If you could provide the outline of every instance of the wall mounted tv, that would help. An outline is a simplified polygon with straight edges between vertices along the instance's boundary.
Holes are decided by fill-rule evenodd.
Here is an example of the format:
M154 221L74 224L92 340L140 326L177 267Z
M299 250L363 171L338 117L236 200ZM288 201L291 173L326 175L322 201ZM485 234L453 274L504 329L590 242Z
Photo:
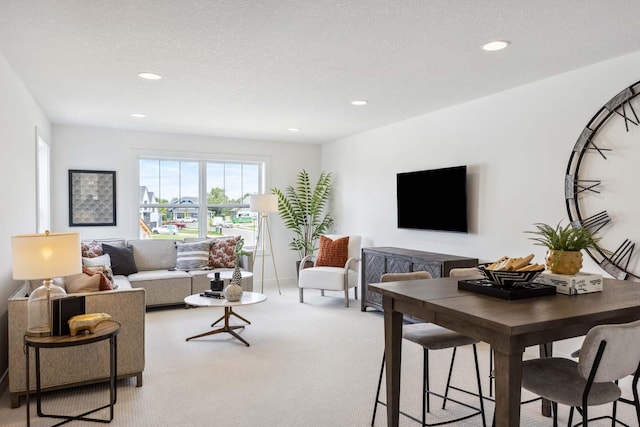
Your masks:
M468 232L467 221L466 167L466 165L436 169L401 173L397 173L397 220L398 228L419 229L461 232Z

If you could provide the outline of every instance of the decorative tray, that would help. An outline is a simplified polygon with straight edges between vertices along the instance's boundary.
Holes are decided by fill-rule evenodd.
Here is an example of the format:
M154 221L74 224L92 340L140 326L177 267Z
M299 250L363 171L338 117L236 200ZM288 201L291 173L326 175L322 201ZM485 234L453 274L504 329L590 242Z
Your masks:
M478 279L476 280L458 280L458 287L459 289L488 295L507 300L512 300L552 295L556 294L556 286L532 282L533 283L523 284L508 288L498 285L486 279Z

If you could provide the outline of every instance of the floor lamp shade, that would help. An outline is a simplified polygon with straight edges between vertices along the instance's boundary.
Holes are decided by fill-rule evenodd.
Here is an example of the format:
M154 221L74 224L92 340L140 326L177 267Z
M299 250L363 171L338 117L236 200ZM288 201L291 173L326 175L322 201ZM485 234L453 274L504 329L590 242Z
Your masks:
M253 212L260 212L269 213L278 211L278 202L276 194L255 194L250 196L250 210Z
M12 258L13 278L17 280L43 280L43 285L30 292L28 302L28 321L27 334L34 336L44 336L51 335L51 299L66 297L66 292L61 288L53 284L53 278L82 273L79 233L51 233L47 232L42 234L19 235L12 237Z

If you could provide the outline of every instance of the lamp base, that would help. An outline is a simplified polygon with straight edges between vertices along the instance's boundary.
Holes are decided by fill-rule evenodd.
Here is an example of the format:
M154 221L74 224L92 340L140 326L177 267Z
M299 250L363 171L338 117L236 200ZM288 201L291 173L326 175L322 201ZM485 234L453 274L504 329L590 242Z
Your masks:
M54 285L52 279L47 279L43 281L43 285L32 291L27 302L28 320L26 335L31 336L50 336L52 333L52 318L51 299L63 298L67 296L65 290L58 286Z

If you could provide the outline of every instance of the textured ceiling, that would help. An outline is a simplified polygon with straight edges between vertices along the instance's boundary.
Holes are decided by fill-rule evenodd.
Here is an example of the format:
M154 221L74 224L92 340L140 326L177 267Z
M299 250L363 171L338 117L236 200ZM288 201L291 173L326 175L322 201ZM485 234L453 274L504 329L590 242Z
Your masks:
M634 0L277 0L0 0L0 51L54 123L310 143L328 141L423 114L577 68L640 50L640 2ZM506 39L513 44L504 51L489 53L480 48L487 40ZM136 75L144 70L162 74L162 81L144 81ZM369 99L366 107L353 107L350 100ZM149 117L137 120L129 116L134 112L146 113ZM290 126L302 129L297 134L287 131Z

